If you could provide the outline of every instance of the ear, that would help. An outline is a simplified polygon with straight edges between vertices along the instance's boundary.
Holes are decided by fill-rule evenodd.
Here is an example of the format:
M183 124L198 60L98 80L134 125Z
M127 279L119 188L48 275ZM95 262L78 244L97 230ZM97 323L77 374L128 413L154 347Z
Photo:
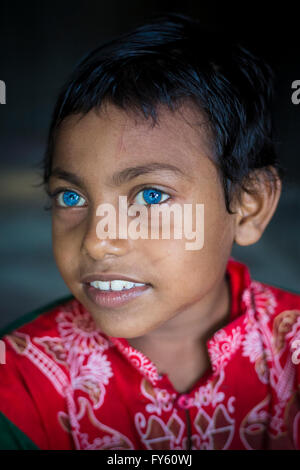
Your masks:
M274 180L270 179L264 170L255 170L252 175L251 180L252 184L250 192L243 191L239 198L239 202L236 208L237 211L235 223L235 236L234 240L237 244L242 246L254 244L259 240L272 217L277 207L281 193L282 188L282 184L275 168L270 166L269 169L274 175Z

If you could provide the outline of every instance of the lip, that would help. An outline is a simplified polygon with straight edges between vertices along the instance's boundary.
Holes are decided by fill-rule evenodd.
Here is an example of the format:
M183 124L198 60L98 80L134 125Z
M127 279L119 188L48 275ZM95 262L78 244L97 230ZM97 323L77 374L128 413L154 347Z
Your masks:
M149 283L147 285L134 287L130 289L119 291L102 291L94 287L89 285L88 283L84 283L83 286L85 293L90 300L99 306L103 308L114 308L122 306L127 303L145 293L150 287ZM126 280L128 279L117 277L119 278L114 277L113 279L122 279ZM102 280L98 277L93 280ZM107 281L109 279L106 277Z

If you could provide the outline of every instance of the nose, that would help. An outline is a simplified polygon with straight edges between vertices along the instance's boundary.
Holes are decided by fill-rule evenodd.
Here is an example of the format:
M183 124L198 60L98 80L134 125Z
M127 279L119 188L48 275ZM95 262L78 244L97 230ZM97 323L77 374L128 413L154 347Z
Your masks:
M119 227L117 221L113 227L112 222L106 226L105 230L103 232L104 222L101 226L103 229L99 230L100 223L102 218L96 215L96 210L88 219L82 243L82 251L90 257L96 260L101 260L112 255L117 256L123 256L129 251L128 239L119 238ZM112 231L112 227L116 229ZM107 235L110 235L110 239Z

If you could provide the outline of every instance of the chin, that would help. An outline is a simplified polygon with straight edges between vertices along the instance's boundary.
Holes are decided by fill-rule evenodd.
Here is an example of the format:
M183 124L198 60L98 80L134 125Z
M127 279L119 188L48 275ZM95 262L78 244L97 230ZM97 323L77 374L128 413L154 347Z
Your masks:
M141 337L153 330L149 328L128 328L128 325L123 325L125 326L115 324L111 325L103 324L103 322L98 322L94 315L94 320L98 328L106 335L111 337L128 339L132 339L136 338Z

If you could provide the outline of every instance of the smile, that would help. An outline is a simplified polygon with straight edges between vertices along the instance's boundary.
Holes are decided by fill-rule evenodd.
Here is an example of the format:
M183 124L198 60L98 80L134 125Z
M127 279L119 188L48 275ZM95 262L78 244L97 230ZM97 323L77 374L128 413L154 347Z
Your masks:
M117 292L125 290L129 290L136 287L145 286L145 284L143 283L136 283L123 280L113 280L111 281L94 281L89 283L89 285L101 291L113 291Z
M139 297L147 292L151 289L151 285L142 283L137 283L130 281L115 279L111 281L101 281L97 280L86 283L83 286L85 292L88 298L95 304L100 307L112 309L120 307L138 297Z

